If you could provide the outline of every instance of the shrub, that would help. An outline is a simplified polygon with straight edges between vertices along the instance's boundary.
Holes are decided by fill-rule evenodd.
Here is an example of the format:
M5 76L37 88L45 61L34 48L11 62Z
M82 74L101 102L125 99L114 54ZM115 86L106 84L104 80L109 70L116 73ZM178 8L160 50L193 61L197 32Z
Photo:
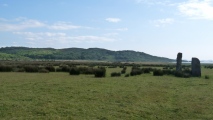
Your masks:
M56 72L63 72L62 69L63 68L58 67L60 68L56 68Z
M55 72L55 67L53 66L47 66L44 68L50 72Z
M79 75L80 74L80 70L79 69L75 67L76 68L71 68L69 72L71 76L72 75Z
M95 73L95 77L105 77L106 73L106 69L104 67L100 67L100 68L95 69L94 75Z
M121 74L125 74L126 72L126 70L124 68L121 72Z
M163 76L164 75L162 70L154 70L153 75L156 76Z
M126 73L125 77L129 77L131 75L127 74Z
M11 72L13 70L12 66L2 65L0 67L0 72Z
M39 68L36 66L26 66L24 67L25 71L26 72L38 72Z
M111 77L117 77L121 76L121 73L113 72L112 74L111 72Z
M210 77L207 75L205 75L205 79L209 79Z
M165 70L164 68L163 73L163 74L170 75L174 74L174 71L169 69Z
M131 76L140 75L143 73L141 69L139 68L133 67L130 73Z
M68 66L61 66L62 70L62 72L69 72L70 71L70 67Z
M81 74L94 74L94 69L91 67L80 67L79 70Z
M175 71L174 75L177 77L184 77L184 75L182 71Z
M49 70L43 68L43 69L38 70L39 73L49 73Z
M143 73L150 73L152 70L152 68L142 68Z

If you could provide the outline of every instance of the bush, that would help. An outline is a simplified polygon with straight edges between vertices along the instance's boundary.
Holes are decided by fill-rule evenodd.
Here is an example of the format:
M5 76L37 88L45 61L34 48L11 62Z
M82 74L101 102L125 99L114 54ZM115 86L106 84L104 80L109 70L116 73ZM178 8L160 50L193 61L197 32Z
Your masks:
M209 79L210 77L207 75L205 75L205 79Z
M126 73L125 77L129 77L131 75L127 74Z
M188 68L187 70L181 71L176 71L175 70L174 75L177 77L190 78L191 76L191 72Z
M24 67L25 71L26 72L38 72L39 68L36 66L26 66Z
M121 73L113 72L112 74L111 72L111 77L117 77L121 76Z
M3 65L1 66L0 67L0 72L11 72L13 70L12 66L9 66Z
M152 70L152 68L142 68L143 73L145 73L149 74Z
M163 73L163 74L170 75L174 74L174 71L169 69L165 70L164 68Z
M100 68L95 69L94 75L95 73L95 77L105 77L106 73L106 69L104 67L100 67Z
M154 70L153 75L156 76L163 76L164 75L162 70Z
M60 66L61 70L61 72L69 72L70 71L70 67L66 65L62 65L64 66Z
M90 74L94 74L94 69L91 67L80 67L79 70L81 74L88 74L86 75Z
M58 67L60 68L56 68L56 72L63 72L62 69L63 68Z
M121 74L125 74L126 72L127 71L123 69L121 72Z
M141 69L139 68L137 68L133 67L130 73L131 76L140 75L143 73Z
M43 68L43 69L38 70L39 73L49 73L49 70Z
M72 75L79 75L80 74L80 70L77 68L71 68L69 72L71 76Z
M50 72L55 72L55 67L53 66L47 66L44 68Z

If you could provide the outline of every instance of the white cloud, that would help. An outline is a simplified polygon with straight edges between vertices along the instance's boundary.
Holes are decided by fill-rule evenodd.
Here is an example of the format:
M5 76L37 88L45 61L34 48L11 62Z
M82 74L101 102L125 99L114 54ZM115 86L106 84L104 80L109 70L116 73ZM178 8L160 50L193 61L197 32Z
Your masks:
M184 2L179 4L178 7L178 8L181 13L181 14L193 19L202 19L213 20L213 8L212 3L213 5L213 0L189 0L188 2Z
M116 40L114 39L105 37L95 36L79 36L75 37L68 37L72 40L78 42L86 42L84 41L89 42L112 42Z
M153 24L155 25L153 26L160 27L164 27L168 24L172 24L176 21L172 18L166 18L164 19L160 19L152 21L150 22Z
M105 21L116 23L121 21L121 19L117 18L108 18L104 20L107 20Z
M16 23L10 23L10 21L5 19L1 18L1 21L8 22L6 23L0 23L0 31L13 31L26 29L31 28L37 28L46 26L45 24L37 20L34 20L30 19L24 20L20 22Z
M64 30L81 29L79 28L86 29L94 29L90 27L89 27L73 25L71 23L67 22L57 22L52 24L48 24L37 20L29 19L22 17L17 18L12 20L8 20L3 18L0 18L0 31L16 31L28 29L33 28L47 28L53 30Z
M133 0L137 3L141 3L149 5L164 5L169 6L173 6L177 3L173 3L169 0L160 0L162 1L156 0Z
M117 29L114 30L121 31L128 31L128 28L119 28Z
M115 39L107 37L97 36L70 36L65 33L59 33L43 32L36 33L32 32L14 32L13 34L19 35L23 37L23 38L27 40L27 43L41 44L45 44L49 45L54 44L64 45L71 44L74 42L80 43L91 42L111 42L115 41Z
M49 26L48 28L50 29L59 30L67 30L74 29L83 28L80 26L71 25L70 23L62 22L58 22L54 24Z

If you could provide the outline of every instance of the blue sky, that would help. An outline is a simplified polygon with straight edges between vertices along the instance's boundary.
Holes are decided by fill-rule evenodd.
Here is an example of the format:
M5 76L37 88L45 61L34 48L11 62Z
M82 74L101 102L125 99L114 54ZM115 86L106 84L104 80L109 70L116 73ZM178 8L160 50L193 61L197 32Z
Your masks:
M202 60L208 60L213 59L212 53L213 49L213 0L131 0L22 0L18 1L10 0L0 0L0 47L13 46L20 46L40 48L44 47L61 48L77 47L80 48L89 48L94 47L103 48L111 50L131 50L143 52L153 55L175 59L178 52L183 52L183 59L189 60L193 57L196 57Z

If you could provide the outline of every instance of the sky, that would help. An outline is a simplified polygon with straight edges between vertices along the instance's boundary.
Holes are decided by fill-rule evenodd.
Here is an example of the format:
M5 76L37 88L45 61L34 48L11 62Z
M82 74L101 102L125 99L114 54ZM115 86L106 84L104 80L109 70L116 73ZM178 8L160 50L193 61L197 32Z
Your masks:
M0 0L0 47L19 46L37 48L44 48L48 47L55 48L102 48L110 50L132 50L146 53L151 55L176 59L178 51L179 52L183 53L183 60L191 60L192 57L196 57L202 60L212 60L213 44L213 0L18 0Z

